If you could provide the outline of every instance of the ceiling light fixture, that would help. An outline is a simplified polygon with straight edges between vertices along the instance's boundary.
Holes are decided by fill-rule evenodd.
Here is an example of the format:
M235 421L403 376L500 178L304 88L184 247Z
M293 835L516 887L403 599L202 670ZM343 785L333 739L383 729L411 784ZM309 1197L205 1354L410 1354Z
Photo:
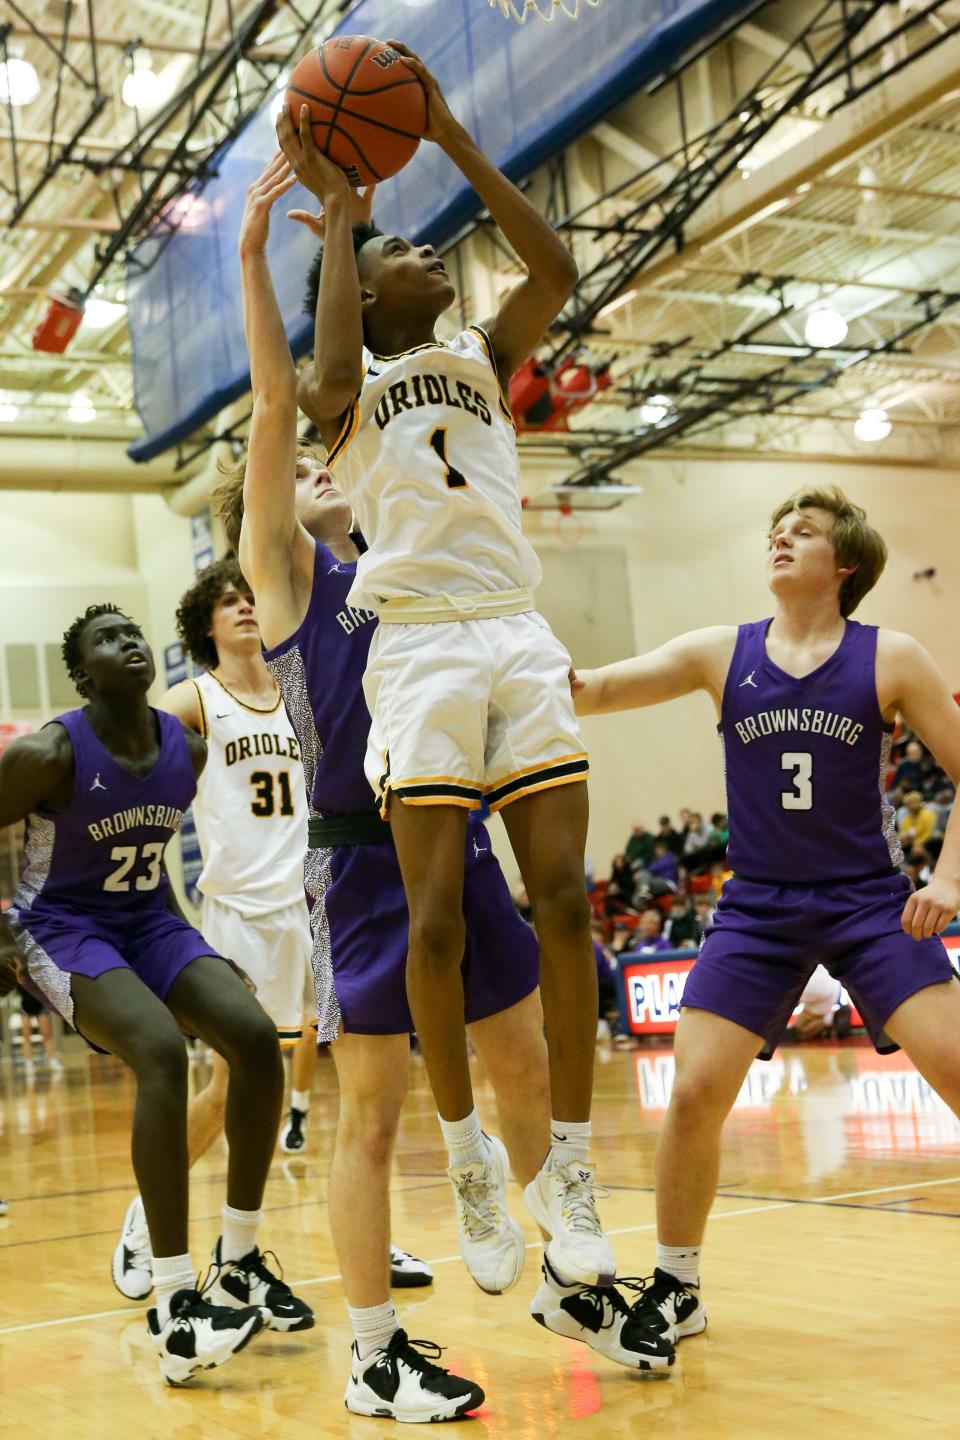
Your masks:
M809 312L805 323L804 334L807 344L816 349L830 349L842 344L848 334L848 324L843 315L831 308L822 308Z
M36 70L30 62L24 59L11 47L8 48L6 61L0 63L0 100L4 105L21 106L29 104L39 96L41 89L40 81Z
M126 306L92 295L85 303L82 324L88 328L97 330L106 328L121 318L126 312Z
M153 70L153 62L150 51L140 45L132 56L130 73L124 79L121 91L122 100L129 108L141 111L148 111L158 107L165 97L165 86L163 81Z
M67 419L77 423L87 423L97 418L97 412L86 392L76 392L67 411Z
M639 408L639 418L644 425L655 426L664 420L671 411L672 405L670 397L662 394L656 394L647 398Z
M854 434L858 440L869 443L878 442L888 437L892 429L892 424L885 409L878 407L864 409L854 424Z

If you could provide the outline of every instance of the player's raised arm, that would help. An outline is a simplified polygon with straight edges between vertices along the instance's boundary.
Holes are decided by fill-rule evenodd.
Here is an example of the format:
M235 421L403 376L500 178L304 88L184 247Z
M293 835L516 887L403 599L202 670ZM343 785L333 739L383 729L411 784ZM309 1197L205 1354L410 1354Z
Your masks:
M347 177L342 170L319 151L313 141L308 106L301 106L299 135L285 107L278 116L277 127L279 143L298 180L319 199L323 208L325 233L315 321L317 338L307 412L320 431L321 437L328 446L335 442L343 417L358 388L362 371L363 336L360 287L353 241L354 207Z
M659 704L701 689L710 691L719 705L726 673L736 641L735 627L719 626L689 632L648 653L593 670L578 671L571 679L575 709L578 714L598 714Z
M295 522L293 500L296 466L297 428L296 373L271 277L266 251L272 205L295 183L295 177L284 157L278 153L248 190L239 240L244 323L251 368L251 385L254 403L249 437L244 496L249 536L249 579L255 584L255 566L291 547Z
M566 246L532 203L488 159L449 110L437 80L406 46L392 39L388 43L401 54L423 83L429 103L425 138L438 143L476 191L528 273L505 298L496 317L487 326L503 387L516 369L533 352L573 291L578 277L577 264Z
M881 633L878 649L878 693L882 709L896 708L910 727L921 738L956 787L960 784L960 710L939 670L925 648L908 635L886 631ZM932 881L911 895L903 912L902 927L916 939L937 933L954 919L960 907L960 806L953 807Z

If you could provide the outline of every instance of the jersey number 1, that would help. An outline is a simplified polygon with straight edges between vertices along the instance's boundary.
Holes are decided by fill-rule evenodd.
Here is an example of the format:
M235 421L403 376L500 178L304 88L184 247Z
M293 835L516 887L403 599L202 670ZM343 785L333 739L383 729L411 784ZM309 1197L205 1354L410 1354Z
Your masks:
M807 811L813 808L812 762L813 758L811 752L783 752L781 756L780 768L785 771L792 771L793 790L781 792L781 807L789 811Z
M449 463L446 452L446 440L447 434L446 427L439 427L432 432L429 444L445 467L445 480L448 488L461 488L467 486L468 482L463 474Z

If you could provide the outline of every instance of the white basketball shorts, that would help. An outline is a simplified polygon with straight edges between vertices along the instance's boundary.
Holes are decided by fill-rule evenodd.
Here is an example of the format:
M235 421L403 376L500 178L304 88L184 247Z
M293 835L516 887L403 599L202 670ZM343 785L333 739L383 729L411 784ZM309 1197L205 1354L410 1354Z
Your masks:
M372 719L364 769L385 815L391 791L407 804L450 804L476 810L485 797L492 811L536 791L586 779L588 760L573 708L569 684L570 656L538 612L446 622L379 625L373 637L363 687Z
M234 961L254 982L258 1001L277 1026L281 1045L292 1045L301 1037L305 1012L305 978L310 977L312 991L311 936L306 900L263 914L248 915L207 895L203 899L201 929L205 938L217 952Z

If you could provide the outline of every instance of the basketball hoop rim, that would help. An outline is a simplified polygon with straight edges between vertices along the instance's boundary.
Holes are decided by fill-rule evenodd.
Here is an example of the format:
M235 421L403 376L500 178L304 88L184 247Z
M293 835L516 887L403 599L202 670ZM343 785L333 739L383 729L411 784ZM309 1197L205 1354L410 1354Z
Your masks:
M603 0L488 0L491 8L498 6L504 17L523 25L532 14L545 23L552 23L559 14L572 21L580 17L584 5L594 9L598 8ZM545 13L543 5L549 5L549 11Z

